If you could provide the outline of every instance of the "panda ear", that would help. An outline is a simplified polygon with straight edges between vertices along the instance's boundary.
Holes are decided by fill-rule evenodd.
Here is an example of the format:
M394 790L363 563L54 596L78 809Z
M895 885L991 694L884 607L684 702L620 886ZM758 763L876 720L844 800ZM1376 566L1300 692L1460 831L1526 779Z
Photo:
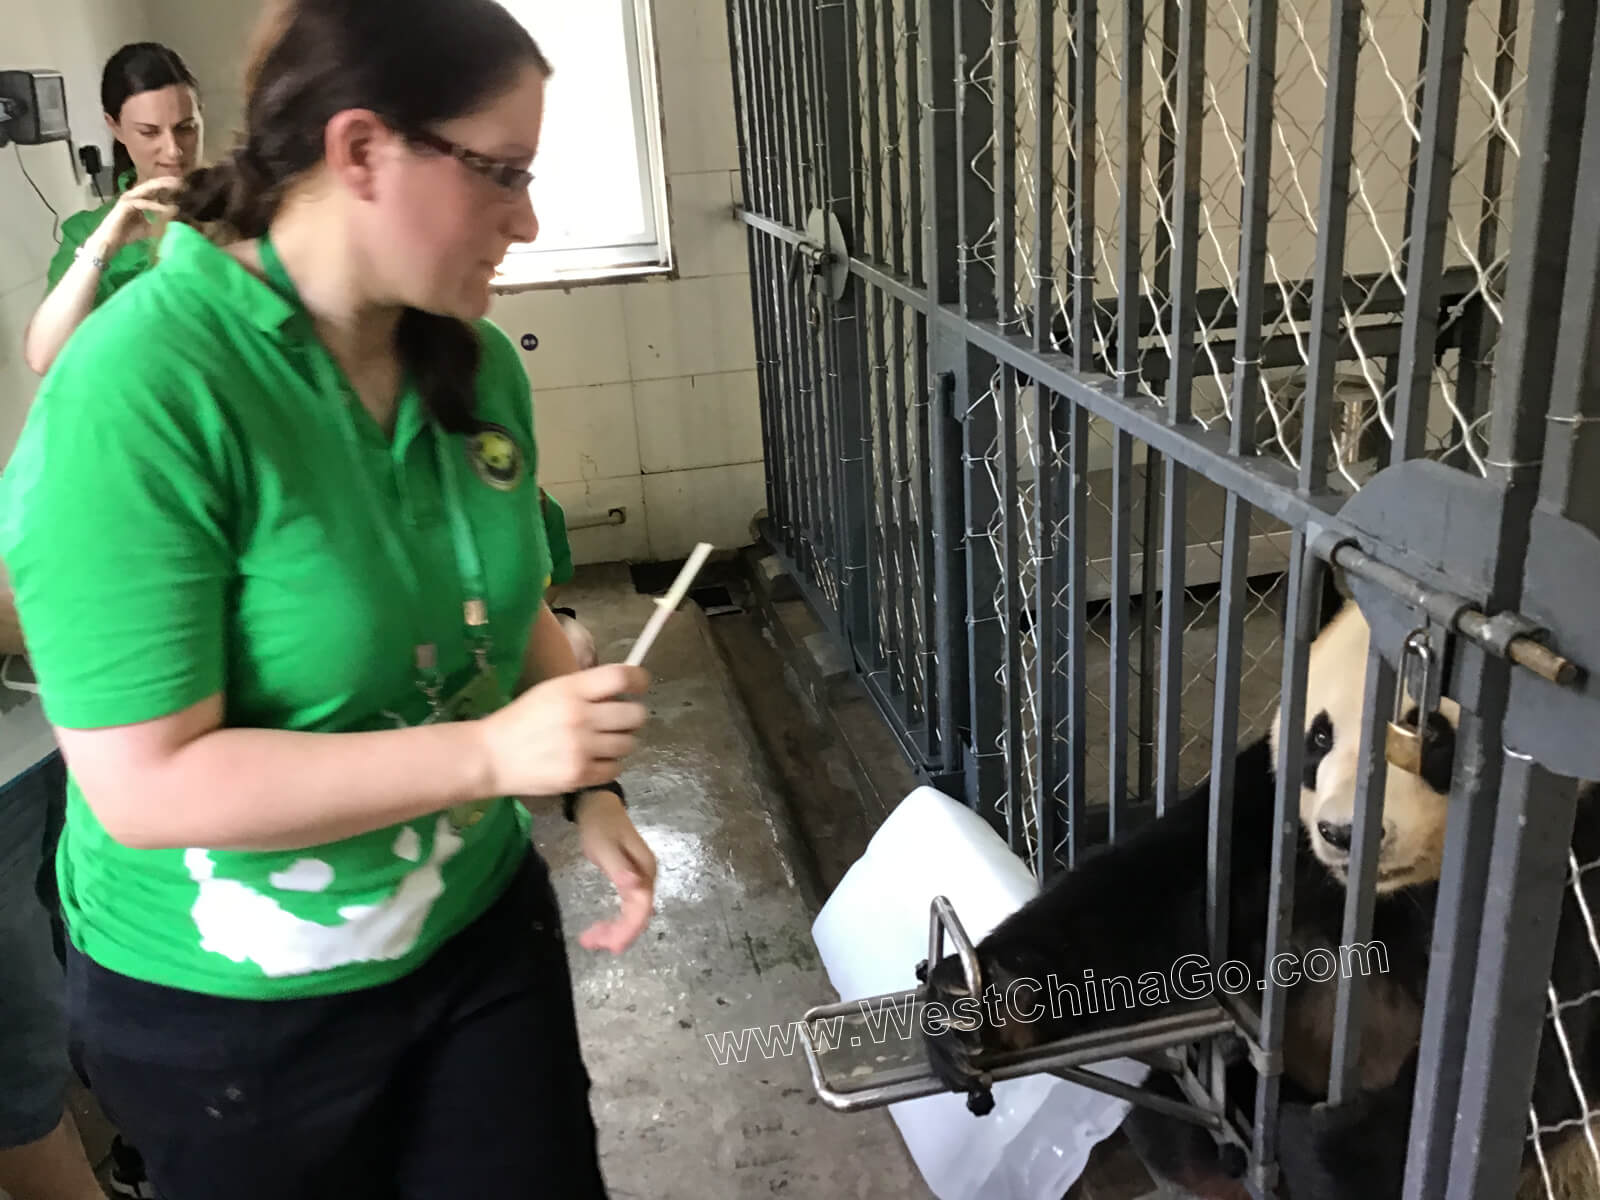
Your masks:
M1451 790L1456 744L1456 730L1441 713L1434 712L1427 717L1428 736L1425 740L1421 766L1421 776L1431 789L1447 796ZM1413 704L1407 715L1407 723L1416 723L1418 708Z
M1346 600L1352 599L1353 595L1346 570L1337 564L1330 564L1327 575L1331 585L1342 598Z
M1351 597L1348 581L1343 570L1336 565L1331 563L1324 566L1319 597L1318 619L1316 633L1320 634L1329 626Z

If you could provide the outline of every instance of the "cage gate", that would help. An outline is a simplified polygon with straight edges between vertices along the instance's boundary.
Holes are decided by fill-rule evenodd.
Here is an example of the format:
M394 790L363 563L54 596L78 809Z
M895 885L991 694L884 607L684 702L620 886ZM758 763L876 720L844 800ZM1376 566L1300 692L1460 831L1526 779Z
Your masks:
M1595 998L1559 995L1550 978L1554 915L1588 867L1568 852L1579 779L1600 776L1582 732L1600 716L1588 670L1600 657L1588 596L1600 593L1600 221L1600 107L1595 0L848 0L728 0L768 482L766 536L818 615L840 639L913 768L984 815L1042 880L1150 818L1209 773L1215 822L1232 819L1225 781L1234 746L1264 729L1281 697L1290 724L1300 716L1321 573L1337 567L1374 626L1364 746L1380 745L1405 637L1418 627L1454 649L1444 689L1464 710L1429 976L1405 1197L1509 1196L1525 1151L1557 1130L1528 1104L1540 1033ZM1194 1099L1249 1149L1254 1194L1273 1195L1283 990L1274 984L1226 1011L1264 1071L1255 1113L1221 1112L1218 1027L1195 1027L1177 1069ZM1352 1091L1361 988L1341 984L1330 1097ZM1214 838L1208 911L1212 947L1225 955L1228 843ZM1282 788L1280 860L1292 865L1296 796ZM1357 826L1370 829L1382 797L1371 770L1359 790ZM1344 932L1359 941L1372 906L1353 885ZM1289 916L1277 876L1269 949ZM1298 748L1288 748L1280 777L1298 779ZM1357 857L1351 871L1371 889L1373 864Z

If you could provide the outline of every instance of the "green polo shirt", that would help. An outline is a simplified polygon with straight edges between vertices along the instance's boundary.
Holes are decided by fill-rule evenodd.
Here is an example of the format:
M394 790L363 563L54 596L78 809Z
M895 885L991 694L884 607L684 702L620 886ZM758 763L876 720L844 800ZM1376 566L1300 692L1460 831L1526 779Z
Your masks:
M0 486L0 553L10 570L49 719L67 729L121 725L168 715L221 691L229 726L332 733L389 728L427 713L411 665L420 630L435 642L450 689L472 678L461 614L462 591L432 439L446 437L487 581L495 664L502 681L514 682L551 563L539 507L529 383L510 340L487 320L475 325L483 349L476 379L478 430L471 437L439 433L414 390L403 393L391 442L354 397L317 387L313 359L326 356L303 311L185 224L170 225L155 265L76 332L44 381ZM259 998L328 994L382 982L410 971L493 902L527 850L527 815L508 797L494 801L474 824L442 813L331 844L282 853L129 849L108 836L73 781L58 861L63 906L74 944L107 968L156 983L219 995ZM398 537L424 592L414 595L398 556L385 551L381 521Z
M62 226L62 240L49 265L47 277L47 294L55 288L73 263L76 252L95 232L115 207L118 200L114 198L95 209L80 211L66 219ZM99 306L124 285L153 265L157 243L149 236L128 243L114 255L102 273L96 289L95 306ZM119 180L118 195L134 181L134 173L128 172Z
M551 574L548 582L552 587L568 584L574 578L575 570L567 534L564 510L556 500L541 489L540 500L547 540L552 558Z

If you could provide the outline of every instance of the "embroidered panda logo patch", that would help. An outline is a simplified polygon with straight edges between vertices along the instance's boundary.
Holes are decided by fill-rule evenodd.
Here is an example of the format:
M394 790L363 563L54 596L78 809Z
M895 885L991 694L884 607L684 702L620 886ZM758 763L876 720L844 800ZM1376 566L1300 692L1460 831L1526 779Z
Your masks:
M499 425L485 424L467 440L467 454L475 473L483 482L500 491L512 491L518 484L524 475L524 461L522 452L508 431Z

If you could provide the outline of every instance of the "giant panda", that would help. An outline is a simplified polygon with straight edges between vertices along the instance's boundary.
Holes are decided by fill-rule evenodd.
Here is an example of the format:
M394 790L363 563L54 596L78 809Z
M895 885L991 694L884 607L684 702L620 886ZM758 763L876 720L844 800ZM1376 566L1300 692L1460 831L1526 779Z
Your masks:
M924 1027L929 1063L947 1088L981 1096L974 1058L1149 1019L1188 1003L1172 993L1173 963L1208 953L1206 891L1210 788L1208 779L1131 837L1091 854L995 927L977 946L986 997L971 997L955 954L920 969L923 999L943 1006ZM1340 1106L1326 1103L1338 976L1317 983L1300 970L1286 992L1279 1145L1280 1195L1288 1200L1397 1200L1401 1194L1459 707L1447 697L1432 717L1420 774L1388 767L1371 941L1386 950L1384 970L1366 970L1357 1094ZM1338 954L1341 940L1370 631L1357 605L1340 601L1310 647L1292 920L1285 948L1300 965L1318 948ZM1239 748L1235 759L1228 950L1252 971L1250 991L1263 980L1276 786L1274 768L1283 731L1281 706L1268 733ZM1547 1016L1532 1098L1543 1126L1572 1122L1565 1132L1527 1149L1518 1200L1600 1198L1600 1186L1564 1051ZM1151 1169L1168 1183L1206 1200L1247 1200L1242 1154L1197 1126L1136 1105L1122 1128ZM1552 975L1559 995L1568 1000L1600 991L1600 956L1591 944L1584 909L1600 914L1600 871L1583 873L1584 907L1568 887ZM1583 1092L1600 1101L1600 1004L1599 1000L1564 1012L1563 1027ZM1572 847L1580 863L1600 861L1600 796L1586 783L1580 799ZM1254 1113L1255 1071L1236 1053L1226 1076L1230 1104ZM1138 1007L1110 1004L1118 979L1139 982ZM1182 1095L1168 1075L1153 1071L1148 1088L1177 1100ZM1099 982L1108 1005L1094 1005L1090 980ZM1083 997L1061 990L1061 981L1078 986Z

